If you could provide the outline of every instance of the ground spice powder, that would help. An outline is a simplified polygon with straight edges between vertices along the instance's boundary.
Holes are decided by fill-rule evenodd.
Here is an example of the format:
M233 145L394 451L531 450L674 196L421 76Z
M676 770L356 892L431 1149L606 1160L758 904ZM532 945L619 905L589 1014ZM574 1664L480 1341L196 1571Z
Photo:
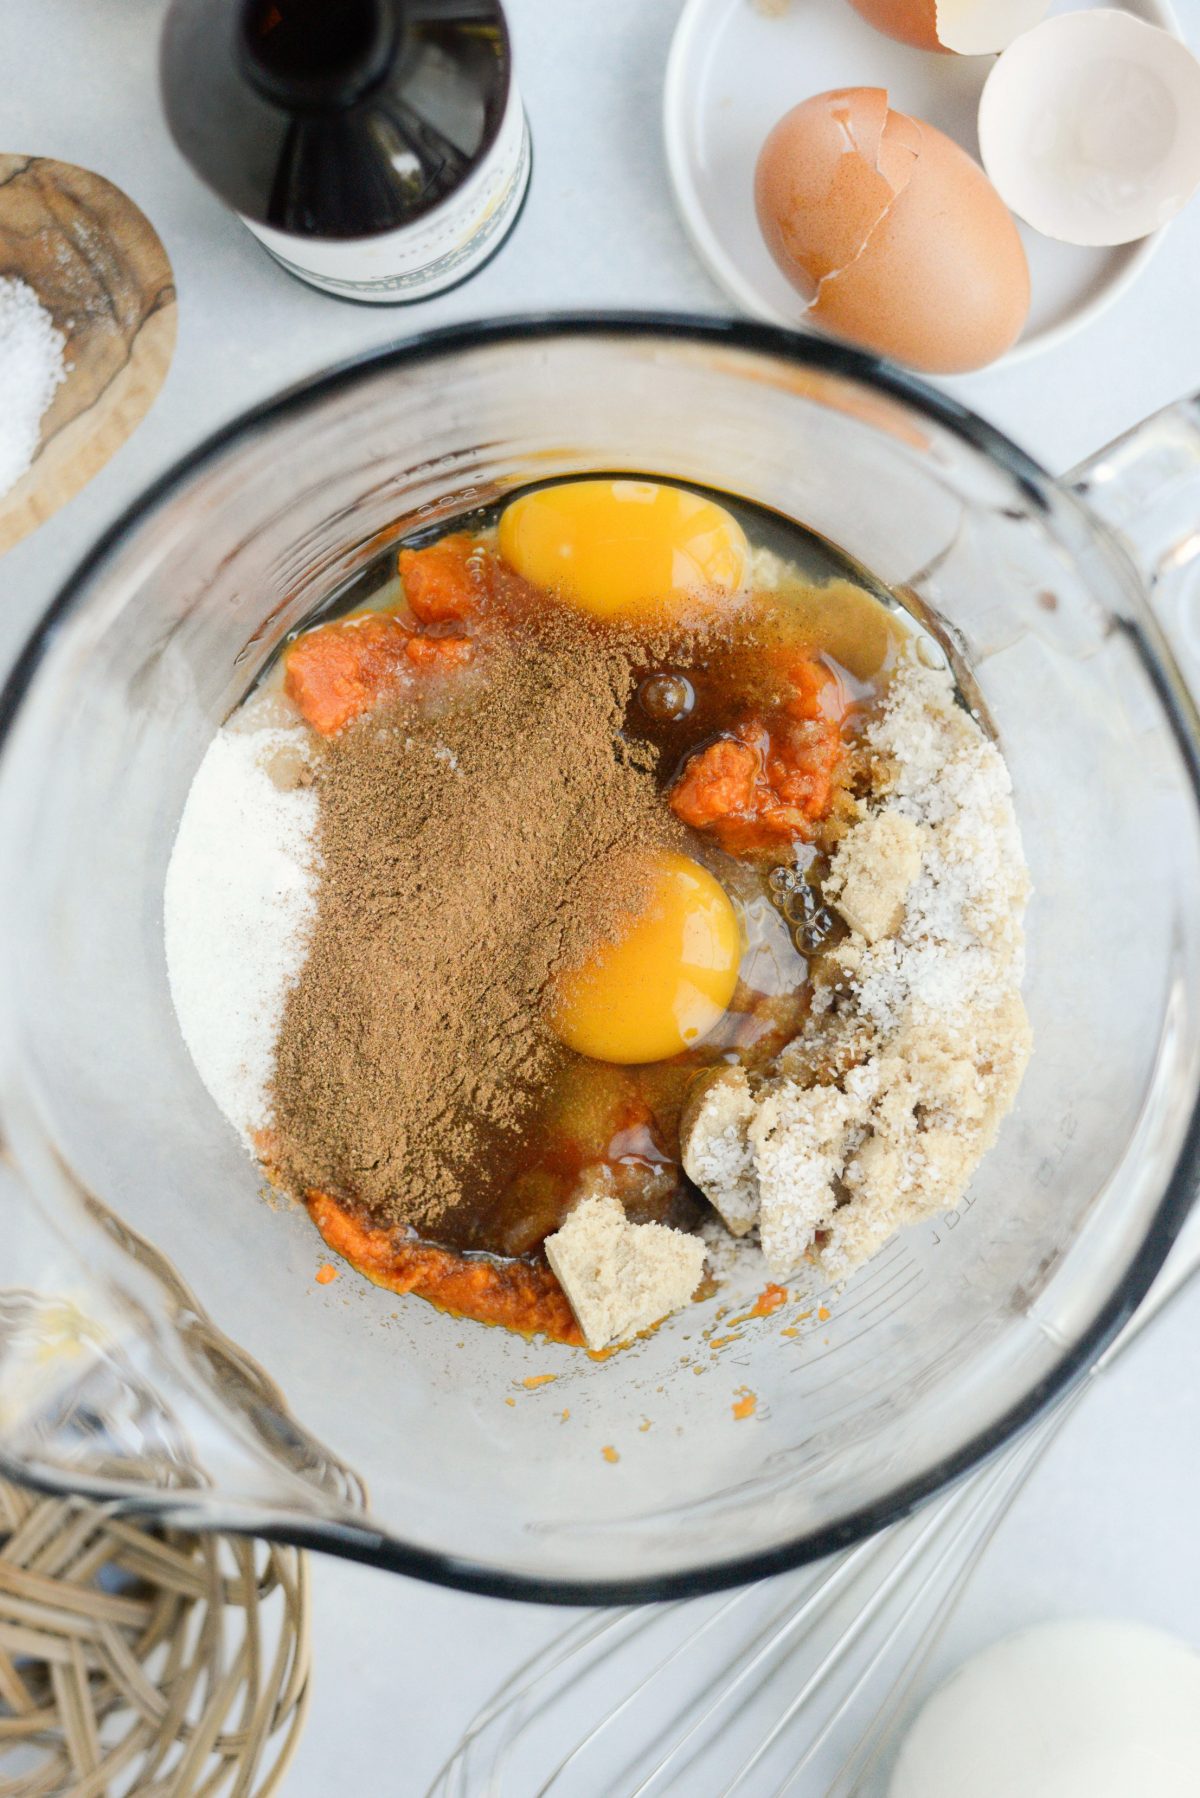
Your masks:
M319 748L316 760L321 868L317 915L307 960L283 1012L273 1088L272 1172L289 1191L321 1190L361 1204L378 1223L407 1224L436 1239L469 1241L450 1226L464 1190L510 1161L566 1055L542 1019L544 995L555 968L612 925L613 883L603 878L604 864L621 851L666 847L677 828L658 795L654 750L621 734L637 672L632 645L620 635L558 611L491 643L469 674L446 683L441 702L415 715L411 706L383 705Z

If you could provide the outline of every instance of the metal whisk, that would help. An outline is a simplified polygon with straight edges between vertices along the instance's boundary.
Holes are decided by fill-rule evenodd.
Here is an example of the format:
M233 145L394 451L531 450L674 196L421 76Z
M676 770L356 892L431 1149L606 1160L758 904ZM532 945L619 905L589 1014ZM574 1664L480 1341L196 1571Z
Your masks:
M890 1752L924 1666L976 1565L1014 1498L1095 1377L1200 1270L1200 1212L1196 1210L1142 1307L1085 1379L1018 1439L947 1493L890 1529L824 1562L725 1595L586 1614L519 1670L477 1715L431 1789L428 1798L697 1798L866 1798L884 1791Z

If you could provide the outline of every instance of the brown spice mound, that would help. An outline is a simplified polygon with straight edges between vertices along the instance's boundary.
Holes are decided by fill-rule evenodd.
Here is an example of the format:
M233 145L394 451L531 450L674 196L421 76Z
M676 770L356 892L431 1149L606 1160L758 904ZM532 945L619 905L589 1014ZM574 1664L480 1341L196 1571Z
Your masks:
M323 746L317 760L322 868L317 919L306 963L287 1003L277 1044L272 1171L293 1192L317 1189L360 1202L376 1223L407 1223L436 1238L472 1177L495 1174L510 1159L565 1053L542 1019L543 994L553 971L612 923L614 896L595 872L616 852L663 847L676 829L656 789L654 749L621 736L636 671L629 642L558 611L490 644L479 668L446 689L440 708L381 707Z

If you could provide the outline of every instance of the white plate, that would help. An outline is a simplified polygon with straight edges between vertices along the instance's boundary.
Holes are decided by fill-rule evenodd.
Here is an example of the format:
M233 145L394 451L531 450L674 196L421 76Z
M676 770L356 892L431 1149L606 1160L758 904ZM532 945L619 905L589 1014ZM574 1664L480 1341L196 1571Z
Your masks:
M793 328L807 328L803 302L774 264L759 233L753 205L753 170L769 128L790 108L815 93L846 86L886 86L892 107L930 122L978 157L976 126L979 97L995 58L942 56L901 46L871 28L845 0L687 0L673 39L664 86L664 128L668 167L681 216L701 261L735 304L756 317ZM1089 249L1055 242L1019 224L1032 272L1032 307L1024 333L1005 361L1047 348L1094 318L1138 277L1165 233L1113 249ZM1128 0L1127 10L1180 36L1179 26L1167 0ZM1087 0L1063 0L1050 11L1078 10Z

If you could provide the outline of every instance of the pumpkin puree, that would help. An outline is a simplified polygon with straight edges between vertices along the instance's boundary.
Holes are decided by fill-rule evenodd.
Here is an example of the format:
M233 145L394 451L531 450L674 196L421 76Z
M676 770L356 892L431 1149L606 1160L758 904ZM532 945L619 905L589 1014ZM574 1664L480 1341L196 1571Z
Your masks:
M450 1314L503 1327L527 1336L539 1334L571 1346L583 1346L583 1336L558 1282L548 1267L526 1260L501 1261L481 1256L465 1256L422 1242L399 1231L366 1225L329 1195L312 1190L304 1196L308 1212L328 1247L377 1285L400 1294L414 1293Z

